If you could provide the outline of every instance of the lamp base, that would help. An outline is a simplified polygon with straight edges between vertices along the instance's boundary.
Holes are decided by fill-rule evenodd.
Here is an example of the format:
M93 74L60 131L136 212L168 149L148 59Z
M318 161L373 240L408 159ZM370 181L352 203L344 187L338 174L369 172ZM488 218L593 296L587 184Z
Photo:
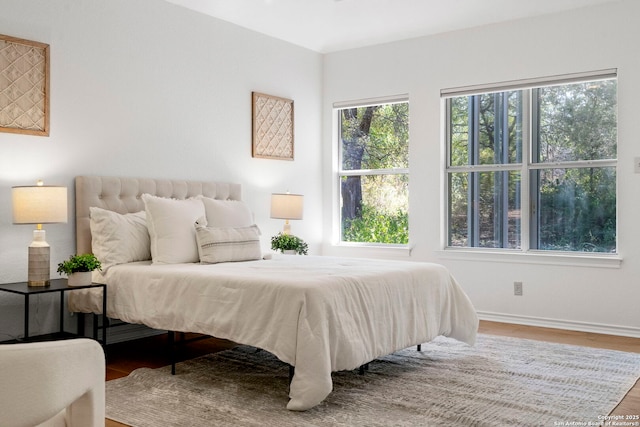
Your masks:
M46 287L50 286L50 280L46 280L48 281L28 281L27 284L28 287Z
M283 228L283 234L291 234L291 226L288 220L287 219Z
M50 285L50 248L45 239L45 234L44 230L34 230L34 239L28 249L28 286L35 287L42 287Z

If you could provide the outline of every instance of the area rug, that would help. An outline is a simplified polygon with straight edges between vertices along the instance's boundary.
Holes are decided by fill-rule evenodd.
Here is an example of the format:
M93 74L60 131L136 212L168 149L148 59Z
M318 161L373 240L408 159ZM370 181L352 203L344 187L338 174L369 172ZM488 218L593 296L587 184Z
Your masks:
M526 426L599 425L640 377L640 354L622 352L480 334L474 347L443 337L422 345L422 351L407 349L373 361L363 376L356 371L333 373L334 390L322 404L305 412L287 411L288 366L267 352L244 346L177 364L177 375L171 377L169 367L157 369L139 368L127 377L106 382L106 413L108 418L134 427L191 426L458 426Z

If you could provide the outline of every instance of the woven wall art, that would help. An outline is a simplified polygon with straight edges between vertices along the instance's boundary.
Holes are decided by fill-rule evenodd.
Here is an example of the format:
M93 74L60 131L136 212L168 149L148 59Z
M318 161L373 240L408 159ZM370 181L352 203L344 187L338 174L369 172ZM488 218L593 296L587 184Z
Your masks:
M0 131L45 136L49 136L49 45L42 43L20 39L0 34Z
M278 97L255 92L252 92L252 127L253 131L252 152L253 157L275 159L294 160L294 109L293 100Z

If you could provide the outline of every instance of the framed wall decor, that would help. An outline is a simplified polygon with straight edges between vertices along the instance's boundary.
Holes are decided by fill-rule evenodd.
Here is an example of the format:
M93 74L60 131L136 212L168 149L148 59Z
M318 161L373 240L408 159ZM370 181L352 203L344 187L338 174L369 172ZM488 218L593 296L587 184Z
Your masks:
M294 160L294 107L293 100L264 94L252 91L252 156L259 158Z
M0 34L0 132L6 132L44 136L49 136L49 45L43 43L21 39Z

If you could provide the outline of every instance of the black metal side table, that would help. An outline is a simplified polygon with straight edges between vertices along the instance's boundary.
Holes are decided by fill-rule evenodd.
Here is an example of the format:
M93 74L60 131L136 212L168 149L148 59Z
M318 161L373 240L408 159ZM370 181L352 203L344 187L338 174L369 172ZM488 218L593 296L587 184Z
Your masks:
M64 331L64 296L65 292L81 289L96 288L102 288L102 328L93 327L93 339L99 341L102 345L106 345L106 327L107 321L106 310L107 292L106 285L94 283L88 285L76 286L68 286L67 279L52 279L49 286L37 287L28 286L27 282L21 282L6 284L0 284L0 291L23 295L24 297L24 337L18 340L21 342L39 341L79 337L83 335L79 327L77 333L72 333ZM50 293L56 293L60 294L59 332L51 334L47 334L35 336L29 336L29 310L30 306L29 301L31 295ZM102 329L102 340L98 340L98 329ZM94 315L94 325L96 325L98 315ZM15 340L10 340L4 342L18 342Z

